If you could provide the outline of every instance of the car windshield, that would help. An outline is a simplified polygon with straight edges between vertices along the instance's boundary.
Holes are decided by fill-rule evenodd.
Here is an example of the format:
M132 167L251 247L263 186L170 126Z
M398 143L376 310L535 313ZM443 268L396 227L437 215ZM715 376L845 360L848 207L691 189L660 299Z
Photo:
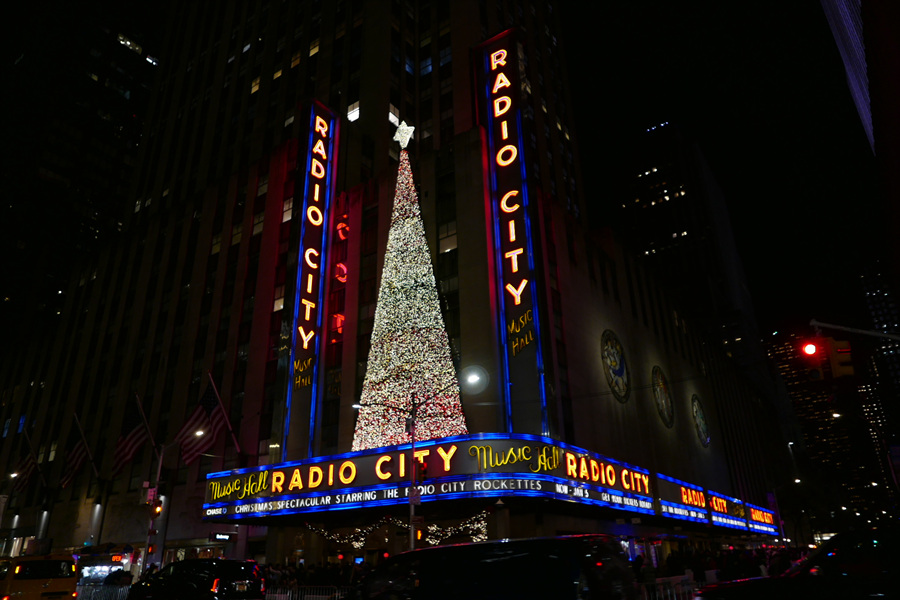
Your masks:
M33 579L56 578L65 578L76 577L74 565L74 561L68 560L32 560L22 562L15 567L15 579Z

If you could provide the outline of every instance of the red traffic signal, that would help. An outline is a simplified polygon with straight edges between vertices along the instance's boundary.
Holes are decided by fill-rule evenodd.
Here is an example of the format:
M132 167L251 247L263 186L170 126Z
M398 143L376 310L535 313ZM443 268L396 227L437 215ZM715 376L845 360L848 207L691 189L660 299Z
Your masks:
M824 378L824 374L822 366L827 353L825 340L816 338L818 339L805 340L801 342L800 349L801 355L805 364L806 376L811 381L819 381Z

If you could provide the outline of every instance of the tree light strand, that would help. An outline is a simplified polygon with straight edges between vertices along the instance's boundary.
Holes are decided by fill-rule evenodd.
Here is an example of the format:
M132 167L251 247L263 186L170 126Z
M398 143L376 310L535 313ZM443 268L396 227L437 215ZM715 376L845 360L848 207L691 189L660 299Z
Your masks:
M435 279L407 151L403 149L401 155L392 218L371 338L371 343L352 447L353 451L403 444L411 441L406 420L415 413L416 440L426 440L466 434L467 429L459 395L459 387L451 356L449 341L441 313Z

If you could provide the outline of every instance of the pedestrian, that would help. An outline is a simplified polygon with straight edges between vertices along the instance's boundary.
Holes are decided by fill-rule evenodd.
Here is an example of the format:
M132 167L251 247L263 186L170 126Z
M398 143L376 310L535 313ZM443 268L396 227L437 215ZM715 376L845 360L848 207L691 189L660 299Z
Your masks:
M643 555L639 554L632 560L632 567L636 580L640 580L641 569L643 565L644 559Z

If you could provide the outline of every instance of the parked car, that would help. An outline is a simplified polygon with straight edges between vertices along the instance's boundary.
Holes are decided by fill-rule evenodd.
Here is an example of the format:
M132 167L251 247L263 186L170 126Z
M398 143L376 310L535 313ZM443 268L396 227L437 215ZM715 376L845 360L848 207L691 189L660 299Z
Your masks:
M602 534L494 541L432 547L403 553L389 558L366 577L358 589L358 597L364 600L500 600L585 600L628 599L635 595L632 573L622 549L614 539Z
M255 561L247 560L207 559L189 559L168 564L156 573L145 577L130 587L127 599L133 600L263 600L265 596L265 583L261 570Z
M897 579L900 560L899 528L889 527L847 532L835 535L781 576L752 578L712 584L702 588L695 593L695 600L732 600L758 598L777 600L790 598L833 599L875 598L884 599L900 599L900 584Z
M72 555L60 554L54 555L28 555L0 561L0 600L62 600L76 597L78 578L75 559Z

